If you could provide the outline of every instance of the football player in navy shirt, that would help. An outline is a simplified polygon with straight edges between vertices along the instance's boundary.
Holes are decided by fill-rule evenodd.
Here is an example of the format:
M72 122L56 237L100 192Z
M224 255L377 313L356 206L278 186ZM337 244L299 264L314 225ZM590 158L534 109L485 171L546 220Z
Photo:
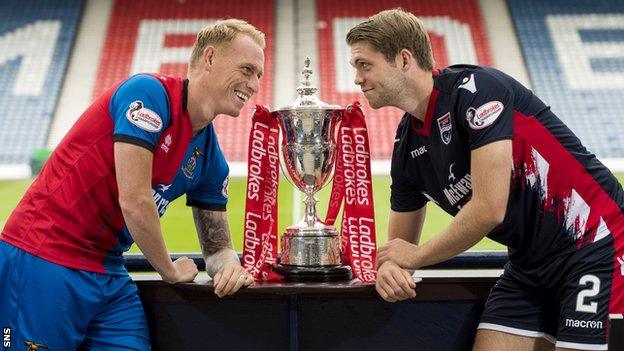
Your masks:
M509 261L489 296L475 342L475 350L514 350L563 349L606 350L608 313L624 313L624 193L618 181L540 99L510 76L491 68L469 65L458 65L435 70L429 37L420 20L410 13L398 9L381 12L352 28L346 38L351 50L351 63L356 69L355 81L372 107L394 106L406 111L396 133L391 168L391 209L388 232L389 242L378 251L376 289L386 301L397 301L415 296L413 280L409 271L450 259L468 249L486 236L508 247ZM448 227L426 243L418 245L428 200L455 217Z
M265 35L243 20L229 19L205 27L198 35L193 48L187 79L156 74L138 74L109 89L86 110L55 150L8 220L0 236L0 325L11 328L15 345L36 344L51 350L72 350L79 349L108 350L115 349L148 350L150 346L146 320L136 287L125 268L122 254L135 242L157 272L169 283L192 282L198 273L194 260L184 257L172 261L164 242L159 219L171 201L186 193L187 206L191 206L208 273L214 280L215 292L219 297L232 294L242 287L253 283L253 278L242 266L232 246L226 215L228 167L219 145L212 122L218 114L237 116L249 98L257 92L264 65Z

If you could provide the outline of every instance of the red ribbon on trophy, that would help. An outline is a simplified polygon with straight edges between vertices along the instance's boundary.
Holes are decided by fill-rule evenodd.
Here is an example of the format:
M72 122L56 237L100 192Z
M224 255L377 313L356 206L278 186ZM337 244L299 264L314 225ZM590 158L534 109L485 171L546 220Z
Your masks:
M357 101L344 110L337 137L337 150L333 184L325 224L333 225L343 202L344 206L341 230L343 264L350 266L355 277L365 283L374 283L376 278L375 264L376 254L376 242L369 142L366 124L360 105ZM264 106L256 106L253 116L249 140L247 196L246 200L243 257L243 265L257 280L268 281L280 280L281 276L272 269L277 264L277 225L278 221L277 202L279 175L279 156L278 152L279 128L278 122Z
M248 166L248 178L246 192L245 223L243 255L243 265L253 276L255 280L275 281L282 278L270 268L277 263L277 237L278 215L277 198L279 182L279 144L279 135L278 122L265 107L257 105L253 114L252 123L249 139Z
M376 278L375 262L376 258L376 233L375 229L369 141L366 122L358 101L346 107L339 129L337 144L338 149L333 184L325 223L333 226L342 203L344 207L341 228L341 234L343 253L343 264L350 266L355 276L363 282L368 283L374 283Z

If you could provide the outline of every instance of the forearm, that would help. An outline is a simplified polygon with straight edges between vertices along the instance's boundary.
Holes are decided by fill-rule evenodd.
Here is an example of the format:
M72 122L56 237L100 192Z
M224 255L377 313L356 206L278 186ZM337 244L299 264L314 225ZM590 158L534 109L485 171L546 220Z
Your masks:
M470 200L459 212L448 226L439 234L422 245L415 258L414 267L416 269L425 266L429 266L449 259L467 250L473 246L500 223L500 220L492 216L484 215L487 211L487 207L476 201Z
M150 263L154 268L165 280L173 275L175 270L162 235L159 218L157 212L156 207L151 197L144 197L141 199L136 199L122 206L122 210L125 222L134 241Z
M390 211L388 229L388 241L395 239L401 239L413 244L418 245L420 238L426 214L426 206L423 206L421 209L410 212L402 212Z
M420 238L421 230L419 229L410 228L409 230L401 231L389 231L388 234L388 240L399 239L401 239L413 244L418 244L420 240Z
M206 271L212 278L225 264L235 264L240 265L240 261L236 253L233 249L226 212L203 210L193 206L193 215L203 256L206 264Z

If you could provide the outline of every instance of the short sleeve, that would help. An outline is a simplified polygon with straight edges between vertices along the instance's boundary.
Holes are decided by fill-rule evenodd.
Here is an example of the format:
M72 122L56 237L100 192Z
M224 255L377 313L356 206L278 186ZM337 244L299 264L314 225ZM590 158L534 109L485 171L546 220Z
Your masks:
M191 206L214 211L225 211L228 200L229 167L216 141L216 134L212 125L208 125L207 133L210 134L207 139L215 141L209 162L211 165L207 173L202 176L202 181L200 185L192 189L187 192L187 206Z
M428 200L423 195L415 184L406 177L404 168L405 150L408 143L407 131L409 127L409 121L410 117L404 117L399 125L395 139L394 147L391 166L391 194L390 201L392 210L398 212L408 212L420 209L425 205Z
M423 207L429 200L415 187L406 182L403 178L394 174L392 175L391 194L390 200L391 202L391 210L398 212L408 212L417 210Z
M191 206L214 211L225 211L227 206L228 198L228 190L229 176L223 177L215 177L214 182L205 185L192 190L187 193L187 206Z
M459 86L457 110L458 121L463 130L467 133L470 149L473 150L487 144L495 141L513 138L513 91L495 77L483 72L468 72Z
M112 96L110 106L110 112L114 122L114 140L138 145L153 151L163 130L167 127L170 121L168 98L164 87L156 78L145 74L140 74L132 77L121 84Z

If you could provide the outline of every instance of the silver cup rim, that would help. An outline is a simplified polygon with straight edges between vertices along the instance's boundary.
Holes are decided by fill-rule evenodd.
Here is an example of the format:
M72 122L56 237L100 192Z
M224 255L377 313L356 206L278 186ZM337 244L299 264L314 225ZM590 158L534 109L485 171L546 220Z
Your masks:
M344 110L346 109L338 105L328 105L323 107L315 106L297 106L295 107L291 106L287 106L281 107L272 111L273 112L299 111L337 111Z

